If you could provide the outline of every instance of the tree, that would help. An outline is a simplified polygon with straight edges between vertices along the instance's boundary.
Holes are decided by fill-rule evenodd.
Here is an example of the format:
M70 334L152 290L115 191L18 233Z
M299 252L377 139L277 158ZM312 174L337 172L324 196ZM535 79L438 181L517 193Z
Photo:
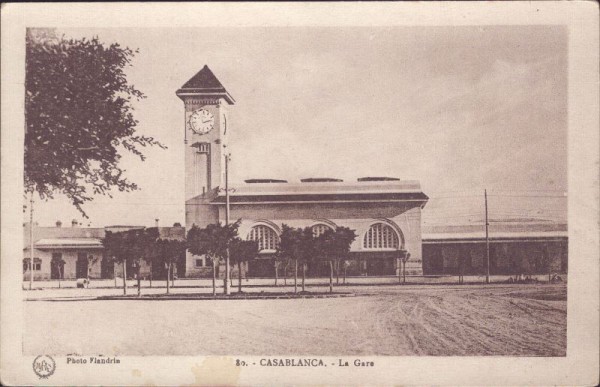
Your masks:
M242 294L242 276L241 263L251 261L257 257L259 252L258 242L251 240L243 240L238 237L231 242L230 247L230 259L233 264L237 264L238 268L238 292Z
M317 240L314 235L313 229L310 227L306 227L303 229L299 229L300 239L299 247L298 252L298 258L302 264L302 292L305 292L306 275L306 271L308 264L316 261L317 255Z
M102 243L105 249L107 260L114 263L121 263L123 270L123 294L127 295L126 272L127 260L129 256L128 251L128 247L124 232L115 232L107 231L104 238L102 239Z
M204 255L212 261L213 275L213 296L216 295L216 266L226 255L230 244L237 236L237 231L241 221L239 220L236 222L225 226L220 223L210 224L204 228L199 228L194 223L188 232L187 237L187 247L190 252L195 255Z
M405 283L406 283L406 262L410 259L411 255L410 253L405 250L400 250L401 259L402 267L402 282Z
M88 285L90 282L90 275L93 265L97 263L100 259L100 256L91 254L88 254L87 257L87 263L88 261L87 270L87 277Z
M166 292L168 295L170 291L169 282L174 264L178 263L181 259L185 259L185 252L187 248L187 244L184 239L168 238L160 238L159 236L155 243L154 251L149 260L151 265L156 265L163 266L167 269L166 284Z
M27 193L37 192L41 199L51 199L55 193L63 193L86 218L87 216L81 205L91 200L94 194L109 195L113 188L123 191L137 190L137 185L125 178L119 164L122 150L138 155L143 162L145 158L139 147L154 146L166 147L152 137L136 134L137 121L133 117L133 101L144 99L144 94L128 83L124 69L129 66L136 51L122 47L117 43L106 45L96 37L91 39L71 39L59 38L50 30L28 29L26 37L25 112L25 125L24 186Z
M334 230L328 229L316 238L315 245L315 249L319 257L329 263L330 273L330 292L333 292L333 263L336 262L339 268L340 261L346 257L350 251L350 246L357 236L354 230L352 230L346 227L338 227Z
M350 251L351 246L354 241L358 236L355 231L351 229L346 227L340 226L335 229L334 236L334 250L333 254L334 258L337 262L338 273L337 274L337 282L339 285L339 268L342 261L343 261L345 267L346 260ZM344 284L345 282L345 271L344 273Z
M278 283L279 273L279 269L283 268L283 272L284 286L287 286L287 269L290 263L291 259L288 257L281 255L277 252L274 257L275 280L275 285L276 287Z
M127 264L130 263L136 268L137 286L137 290L138 296L141 296L141 277L140 273L142 260L149 260L155 249L154 245L158 236L158 230L155 228L140 228L136 229L132 229L115 233L108 231L102 241L110 261L121 263L123 268L123 286L124 294L126 294Z
M293 228L283 223L280 237L280 241L277 250L276 256L281 259L293 260L295 265L294 278L294 293L297 293L298 267L298 260L301 254L300 249L301 251L302 230L297 228Z
M58 280L59 288L61 288L61 280L63 279L64 273L64 266L66 263L62 258L62 254L61 254L57 256L53 254L51 261L51 267L54 266L58 272Z
M137 293L138 297L141 296L141 271L142 261L149 261L155 253L155 245L159 235L157 228L144 228L142 229L132 229L125 232L127 241L129 245L129 252L131 255L136 268L137 288Z

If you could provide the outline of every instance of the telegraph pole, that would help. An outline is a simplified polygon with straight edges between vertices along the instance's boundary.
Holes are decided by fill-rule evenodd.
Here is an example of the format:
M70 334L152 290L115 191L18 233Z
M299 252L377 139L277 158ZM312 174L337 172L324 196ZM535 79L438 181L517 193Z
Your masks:
M228 181L228 166L230 159L230 154L226 152L225 157L225 186L226 206L225 223L228 228L230 219L230 203ZM226 250L226 270L224 288L225 286L225 294L228 295L230 294L230 290L229 286L230 280L230 263L229 240Z
M485 223L486 245L486 283L489 284L490 282L490 260L489 237L489 229L488 210L487 191L485 188L484 192L485 204Z
M34 244L33 237L33 226L34 228L33 221L33 189L30 194L30 236L29 234L30 240L30 264L29 262L30 275L29 290L32 290L33 278L33 265L34 255L33 248Z

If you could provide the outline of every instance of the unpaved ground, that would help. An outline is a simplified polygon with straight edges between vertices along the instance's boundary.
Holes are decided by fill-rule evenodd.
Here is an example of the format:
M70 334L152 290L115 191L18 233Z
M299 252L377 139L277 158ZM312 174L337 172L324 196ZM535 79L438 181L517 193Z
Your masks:
M348 298L216 301L210 300L126 301L72 301L68 302L30 301L25 303L27 335L23 338L25 354L182 355L213 355L226 354L249 355L436 355L453 356L477 355L562 356L566 355L566 285L492 285L488 286L400 286L357 287L343 290L376 294Z

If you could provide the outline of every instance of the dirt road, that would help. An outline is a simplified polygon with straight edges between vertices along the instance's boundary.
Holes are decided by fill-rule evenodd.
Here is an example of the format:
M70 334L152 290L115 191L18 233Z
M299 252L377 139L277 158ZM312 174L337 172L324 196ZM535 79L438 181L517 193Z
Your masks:
M564 356L566 352L566 285L522 285L494 286L470 286L356 287L354 291L374 294L348 298L214 301L173 300L165 301L82 301L60 302L32 301L25 303L27 336L23 339L26 354L183 355L212 355L227 354L250 355L420 355L466 356L471 355Z

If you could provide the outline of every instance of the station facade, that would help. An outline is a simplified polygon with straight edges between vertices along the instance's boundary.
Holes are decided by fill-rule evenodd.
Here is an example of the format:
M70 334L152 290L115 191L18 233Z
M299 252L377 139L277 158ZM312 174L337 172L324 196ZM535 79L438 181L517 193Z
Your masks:
M408 274L422 274L421 211L429 199L421 190L419 181L403 181L395 178L367 177L354 182L344 182L338 179L320 177L303 179L297 183L271 179L248 179L245 184L234 187L226 187L226 173L228 134L228 115L235 101L206 65L176 92L185 105L186 229L196 225L202 228L211 223L226 222L226 189L229 193L230 221L242 220L239 230L240 237L258 241L260 251L259 258L249 263L244 269L249 276L274 276L274 255L277 249L282 226L299 227L312 227L316 236L327 228L343 226L354 230L358 236L352 245L346 270L348 275L397 275L400 269L400 260L404 254L411 254L405 266ZM186 260L186 277L199 277L213 275L205 257L188 254ZM324 268L314 264L309 270L309 275L319 275Z

